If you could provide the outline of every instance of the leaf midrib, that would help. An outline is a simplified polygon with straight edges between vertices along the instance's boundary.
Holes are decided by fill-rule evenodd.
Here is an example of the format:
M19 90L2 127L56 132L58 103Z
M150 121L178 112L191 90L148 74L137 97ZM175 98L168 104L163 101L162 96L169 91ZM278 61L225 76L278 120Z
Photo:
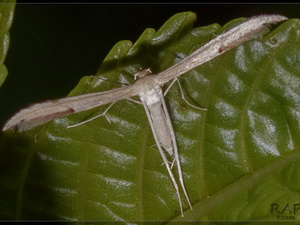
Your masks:
M235 196L237 196L240 192L248 190L256 185L262 181L266 177L275 173L279 170L295 162L300 159L300 149L294 149L294 150L282 157L280 157L264 167L252 173L246 175L235 182L227 186L218 192L207 198L193 205L194 209L193 211L189 210L185 211L185 219L192 221L197 221L202 217L208 214L212 211L217 207L220 207L222 203L224 203ZM172 222L183 220L181 216L178 216L171 220L170 221L170 225L173 224Z

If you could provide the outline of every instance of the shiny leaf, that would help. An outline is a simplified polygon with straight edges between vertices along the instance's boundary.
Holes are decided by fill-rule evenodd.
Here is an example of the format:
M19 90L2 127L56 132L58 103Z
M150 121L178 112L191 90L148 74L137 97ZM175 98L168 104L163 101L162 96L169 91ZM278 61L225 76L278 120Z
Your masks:
M0 5L0 87L4 82L8 72L6 66L4 65L4 61L6 57L8 51L9 43L9 30L11 26L13 20L15 4L15 0L9 0L5 1L2 1Z
M291 220L299 219L300 210L294 210L295 204L299 204L300 135L300 59L299 20L291 19L270 32L236 48L180 77L185 97L192 104L208 109L203 111L190 107L182 98L177 83L172 87L166 98L169 111L177 139L185 184L194 208L192 212L184 201L185 217L181 217L178 203L174 189L155 144L143 107L128 100L116 102L104 117L74 128L66 126L86 120L104 111L107 106L55 120L45 125L21 134L6 133L1 143L0 179L1 219L37 219L94 221L165 221L161 223L181 221L278 221L279 216L294 216ZM158 32L147 28L133 46L130 41L121 41L114 46L100 67L95 77L84 77L69 95L75 95L112 89L134 82L133 75L142 68L151 68L154 73L164 70L180 60L225 30L242 20L237 19L222 27L216 24L204 27L193 28L194 14L189 12L173 15ZM288 203L293 211L282 211Z

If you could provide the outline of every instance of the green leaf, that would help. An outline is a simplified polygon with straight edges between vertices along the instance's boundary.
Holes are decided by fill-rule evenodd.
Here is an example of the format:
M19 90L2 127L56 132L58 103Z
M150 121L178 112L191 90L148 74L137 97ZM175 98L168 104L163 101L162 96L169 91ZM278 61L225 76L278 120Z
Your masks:
M2 1L0 5L0 86L3 84L7 75L7 70L5 65L3 64L7 54L9 45L9 32L8 32L11 26L13 20L15 4L15 0L8 0L6 1Z
M21 134L7 132L1 142L0 163L0 219L37 219L93 221L165 221L161 223L181 221L277 221L286 216L292 216L290 220L294 221L300 218L299 202L300 176L300 112L300 42L298 32L300 24L298 19L291 19L267 34L236 48L184 75L179 78L186 98L194 104L206 108L208 111L201 111L189 106L182 98L176 83L165 98L176 135L186 187L194 208L192 212L184 201L185 217L181 217L178 203L174 189L155 144L143 107L127 100L116 102L104 117L74 128L66 129L67 125L75 124L97 115L105 110L107 106L55 120L45 125ZM150 68L156 73L169 67L242 19L235 20L222 27L216 24L197 28L192 27L196 15L190 12L175 14L156 32L152 29L146 29L134 46L128 41L121 41L115 45L102 64L95 77L84 77L69 95L79 95L85 93L108 90L134 82L133 75L142 68Z

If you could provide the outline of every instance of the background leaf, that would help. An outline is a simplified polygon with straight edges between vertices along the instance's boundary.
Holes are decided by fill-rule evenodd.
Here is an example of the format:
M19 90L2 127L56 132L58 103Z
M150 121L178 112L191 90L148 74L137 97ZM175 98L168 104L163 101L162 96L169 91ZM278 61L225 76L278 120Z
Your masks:
M7 75L7 69L5 65L3 64L6 57L9 45L9 34L8 32L11 26L13 19L15 5L15 1L13 0L9 0L5 1L2 1L0 5L0 87L3 83Z
M179 209L174 190L157 151L145 114L141 106L128 101L120 101L114 105L107 115L110 124L104 117L72 129L66 129L66 125L77 123L103 111L104 107L57 120L29 132L16 135L8 132L2 141L1 154L1 217L5 219L48 219L128 221L161 220L205 220L209 221L248 220L276 220L276 216L283 214L271 212L271 204L276 203L282 208L287 203L292 205L298 203L299 153L299 142L296 137L299 132L299 116L297 112L299 93L299 56L298 20L289 20L267 35L237 48L187 74L180 79L187 98L196 104L209 110L200 112L188 106L181 98L177 86L173 87L167 97L167 101L178 143L187 190L195 207L194 211L186 210L184 218L178 217ZM112 49L97 73L106 80L95 77L84 77L70 95L76 95L89 92L101 91L119 87L121 83L133 83L132 75L140 69L150 67L154 73L165 69L181 59L238 21L232 22L221 28L215 24L205 27L191 29L196 15L188 12L173 16L157 33L152 29L147 29L133 47L129 41L120 42Z

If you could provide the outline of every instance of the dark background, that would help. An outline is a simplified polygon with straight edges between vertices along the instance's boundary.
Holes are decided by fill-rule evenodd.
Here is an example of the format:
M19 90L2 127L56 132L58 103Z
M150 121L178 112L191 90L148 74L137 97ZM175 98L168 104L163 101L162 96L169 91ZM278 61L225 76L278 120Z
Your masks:
M76 4L17 4L13 23L10 33L11 40L8 55L5 63L9 72L8 76L4 84L0 89L0 127L14 113L19 109L31 103L44 100L58 98L66 96L78 82L82 76L94 74L101 63L114 44L121 40L127 40L136 41L141 33L148 27L157 29L169 18L176 13L186 11L194 11L197 15L195 26L205 26L216 22L222 25L231 20L240 17L249 17L257 14L278 13L291 18L300 18L300 4L294 4L80 4Z

